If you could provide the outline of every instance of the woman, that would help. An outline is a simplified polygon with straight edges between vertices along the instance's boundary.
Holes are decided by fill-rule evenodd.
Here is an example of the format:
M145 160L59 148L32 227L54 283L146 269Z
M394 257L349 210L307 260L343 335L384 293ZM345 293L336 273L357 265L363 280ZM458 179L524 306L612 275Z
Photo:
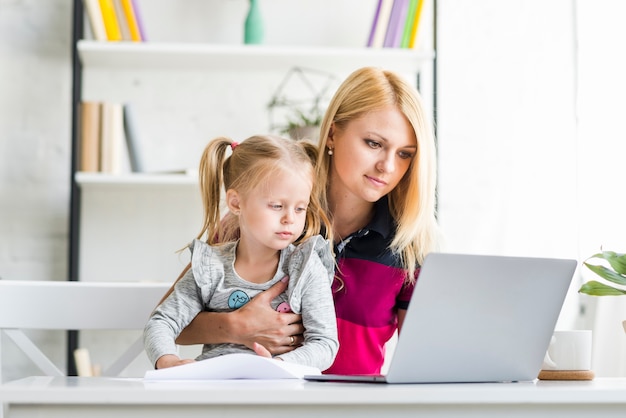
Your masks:
M368 67L354 71L340 86L330 103L322 122L317 167L317 181L327 186L320 199L332 223L337 267L333 289L340 346L335 362L326 372L344 374L379 374L384 361L385 345L397 328L400 332L421 262L426 255L437 248L438 229L435 217L436 155L431 123L415 88L393 72ZM302 341L303 328L298 315L277 313L271 310L269 302L284 290L280 282L236 311L225 313L200 313L178 338L177 343L188 344L232 342L252 347L257 342L275 355L290 351Z

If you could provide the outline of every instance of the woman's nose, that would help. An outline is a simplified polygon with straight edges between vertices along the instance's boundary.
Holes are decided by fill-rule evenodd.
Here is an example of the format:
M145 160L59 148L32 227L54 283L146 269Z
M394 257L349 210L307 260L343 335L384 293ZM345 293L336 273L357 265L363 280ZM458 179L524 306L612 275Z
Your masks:
M388 173L393 172L394 168L395 168L393 155L389 154L387 154L377 163L376 167L379 172L384 172Z

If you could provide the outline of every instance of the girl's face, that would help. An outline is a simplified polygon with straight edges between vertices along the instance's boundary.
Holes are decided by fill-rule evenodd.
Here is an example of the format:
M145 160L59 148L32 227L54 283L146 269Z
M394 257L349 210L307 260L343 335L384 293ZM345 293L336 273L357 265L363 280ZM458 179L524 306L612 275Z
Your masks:
M295 241L303 233L312 185L311 179L302 173L294 173L287 170L283 170L273 175L271 179L244 196L239 195L239 216L241 240L246 242L248 248L257 248L259 252L265 249L282 250Z
M348 122L344 129L334 128L328 139L328 147L334 149L331 159L330 184L332 195L339 197L352 196L368 202L375 202L393 190L405 174L417 152L417 142L413 128L403 114L395 107L389 107L381 110L370 112L360 118Z

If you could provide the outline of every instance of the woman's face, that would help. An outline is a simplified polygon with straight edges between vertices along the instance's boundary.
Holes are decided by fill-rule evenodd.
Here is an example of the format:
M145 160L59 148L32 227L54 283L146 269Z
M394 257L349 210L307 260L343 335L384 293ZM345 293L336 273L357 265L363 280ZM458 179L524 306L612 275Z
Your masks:
M375 202L394 189L407 171L417 152L417 142L413 128L403 114L395 106L367 113L360 118L350 121L343 130L334 127L326 145L334 150L331 158L330 181L331 193L339 198L351 196L370 202Z

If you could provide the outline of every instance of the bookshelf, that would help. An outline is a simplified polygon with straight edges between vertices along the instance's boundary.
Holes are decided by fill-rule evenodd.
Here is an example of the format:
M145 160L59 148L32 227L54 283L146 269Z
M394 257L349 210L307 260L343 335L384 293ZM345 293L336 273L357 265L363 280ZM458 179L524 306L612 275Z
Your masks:
M273 91L288 70L295 66L333 71L340 80L360 66L376 66L392 69L414 81L429 106L435 111L435 48L427 52L409 49L302 46L235 45L199 42L106 42L83 39L85 18L82 0L74 0L72 146L69 258L69 280L105 281L128 281L143 280L172 282L187 263L188 255L175 253L197 234L202 218L201 204L196 174L151 174L126 172L122 174L88 173L79 171L78 107L82 100L133 101L141 117L140 123L152 145L147 153L159 152L158 158L188 156L167 167L158 166L153 172L196 168L201 149L210 138L221 134L243 139L253 133L269 131L269 125L265 107ZM71 352L78 346L77 333L68 334L68 374L75 374ZM236 99L229 99L224 93L232 90L238 95ZM248 97L252 90L262 99Z

